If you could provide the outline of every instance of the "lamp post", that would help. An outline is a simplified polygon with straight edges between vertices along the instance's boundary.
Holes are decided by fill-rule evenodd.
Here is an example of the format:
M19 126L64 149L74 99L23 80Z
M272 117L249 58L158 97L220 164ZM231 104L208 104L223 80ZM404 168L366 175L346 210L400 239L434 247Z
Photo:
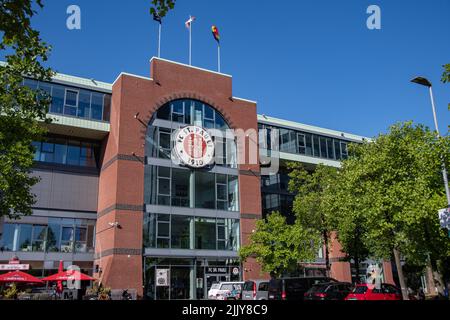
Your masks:
M411 82L422 85L428 87L430 96L435 126L437 134L437 137L440 137L440 134L437 119L435 105L434 98L432 90L432 85L430 81L423 77L417 77L413 79L412 78ZM450 208L450 193L448 181L448 176L446 168L445 163L443 163L442 170L443 177L446 195L447 196L447 200L448 208Z

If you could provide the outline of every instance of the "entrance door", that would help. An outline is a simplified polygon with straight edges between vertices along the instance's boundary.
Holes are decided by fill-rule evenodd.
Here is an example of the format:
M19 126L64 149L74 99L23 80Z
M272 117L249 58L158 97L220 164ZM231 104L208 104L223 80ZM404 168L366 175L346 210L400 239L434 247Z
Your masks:
M216 283L230 281L230 276L227 274L206 274L205 278L205 282L204 289L205 287L204 298L205 296L207 300L208 298L208 292L213 284Z

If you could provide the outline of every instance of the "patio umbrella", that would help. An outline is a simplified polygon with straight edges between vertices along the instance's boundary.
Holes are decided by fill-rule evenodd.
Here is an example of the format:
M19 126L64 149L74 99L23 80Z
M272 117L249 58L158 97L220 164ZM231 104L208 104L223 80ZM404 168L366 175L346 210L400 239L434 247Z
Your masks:
M58 293L62 293L63 291L63 286L62 281L58 281L57 284L56 290ZM60 261L58 271L58 273L60 273L64 271L63 265L63 261L61 259Z
M49 282L67 281L71 280L86 281L96 280L95 279L87 275L75 270L67 270L65 271L59 272L56 274L43 278L42 281Z
M8 273L0 275L0 282L9 283L32 283L43 284L43 281L33 276L18 270L16 271L8 272Z

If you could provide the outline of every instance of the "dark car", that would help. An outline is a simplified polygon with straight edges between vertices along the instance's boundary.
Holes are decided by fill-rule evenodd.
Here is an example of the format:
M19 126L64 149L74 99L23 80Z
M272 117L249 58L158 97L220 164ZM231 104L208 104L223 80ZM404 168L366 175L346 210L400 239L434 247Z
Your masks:
M304 300L304 295L313 285L322 283L337 282L336 280L328 277L302 277L298 278L287 278L271 279L269 282L269 287L268 300Z
M304 300L344 300L347 296L352 290L352 284L343 282L332 282L328 283L325 283L313 285L304 295Z

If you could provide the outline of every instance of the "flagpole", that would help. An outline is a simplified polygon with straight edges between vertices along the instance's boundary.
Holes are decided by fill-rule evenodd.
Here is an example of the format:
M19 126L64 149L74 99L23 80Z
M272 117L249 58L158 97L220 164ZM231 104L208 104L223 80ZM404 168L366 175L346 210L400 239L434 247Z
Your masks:
M220 44L218 44L218 71L220 74L221 70L221 66L220 51Z
M161 28L162 24L160 22L159 24L158 40L158 58L160 58L161 42Z
M191 57L192 53L191 47L192 43L192 20L189 26L189 65L192 65Z

